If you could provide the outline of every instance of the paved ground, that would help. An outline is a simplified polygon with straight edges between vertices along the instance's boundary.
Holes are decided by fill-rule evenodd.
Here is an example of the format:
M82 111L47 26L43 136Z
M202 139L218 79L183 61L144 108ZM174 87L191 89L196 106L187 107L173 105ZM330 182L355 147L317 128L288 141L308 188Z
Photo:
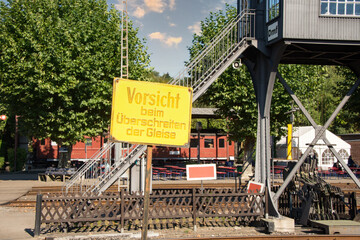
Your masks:
M34 187L47 186L59 186L63 184L60 182L39 182L37 179L37 173L29 173L25 174L0 174L0 240L14 240L37 239L43 239L50 236L42 236L37 238L33 238L33 232L35 220L35 208L23 208L9 207L3 206L8 202L20 198ZM156 235L154 235L153 239L167 238L168 239L177 237L178 235L190 237L218 236L222 233L231 233L242 232L250 234L264 234L253 228L246 228L236 227L232 229L227 228L222 231L220 228L210 229L207 228L199 229L195 232L191 229L180 229L176 231L172 230L164 230L159 236L159 233L151 233ZM124 235L119 234L106 236L106 234L100 234L107 239L129 239L129 233ZM352 180L346 179L333 179L329 182L352 182ZM234 182L234 180L217 180L217 182ZM138 238L140 237L139 233L131 233L133 237ZM160 181L164 184L175 183L172 181ZM59 239L66 236L62 235ZM302 231L300 228L298 231Z
M63 184L59 182L41 182L37 181L37 173L29 173L25 174L21 173L10 174L2 173L0 176L0 237L1 240L9 239L16 240L24 239L28 239L32 238L32 232L34 227L35 219L35 212L34 208L17 208L3 206L8 202L19 198L24 195L34 187L37 186L55 186Z

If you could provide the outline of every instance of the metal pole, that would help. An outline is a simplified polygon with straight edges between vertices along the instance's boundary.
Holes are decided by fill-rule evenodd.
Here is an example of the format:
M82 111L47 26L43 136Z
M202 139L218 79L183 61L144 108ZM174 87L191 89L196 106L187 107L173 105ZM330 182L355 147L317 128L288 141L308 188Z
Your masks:
M150 179L151 175L152 155L152 146L149 145L147 148L147 154L146 173L145 185L144 200L143 219L142 235L141 239L144 240L148 239L147 238L148 221L149 213L150 190Z
M18 117L19 116L15 115L15 134L14 149L14 171L16 171L17 153L18 137Z
M197 159L199 165L200 163L200 131L202 130L202 126L201 122L197 122L196 125L196 129L198 133L198 138L197 153Z
M198 129L198 138L197 153L197 163L200 164L200 132Z
M125 205L124 207L125 203L124 194L125 193L124 189L121 189L120 193L121 205L120 207L121 211L120 210L121 217L120 221L121 225L121 233L124 233L124 219L125 215L124 210L125 212Z

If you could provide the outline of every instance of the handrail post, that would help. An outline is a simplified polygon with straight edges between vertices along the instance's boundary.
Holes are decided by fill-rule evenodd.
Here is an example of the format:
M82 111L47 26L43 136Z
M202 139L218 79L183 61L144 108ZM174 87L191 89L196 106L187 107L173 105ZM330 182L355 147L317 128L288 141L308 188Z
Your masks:
M124 203L125 205L124 193L124 189L122 188L120 192L120 200L121 198L120 206L120 213L121 217L120 221L121 227L121 233L124 233L124 216L125 218L124 214L125 208Z
M37 194L36 203L35 223L34 232L34 236L39 236L40 234L41 221L42 203L42 194Z

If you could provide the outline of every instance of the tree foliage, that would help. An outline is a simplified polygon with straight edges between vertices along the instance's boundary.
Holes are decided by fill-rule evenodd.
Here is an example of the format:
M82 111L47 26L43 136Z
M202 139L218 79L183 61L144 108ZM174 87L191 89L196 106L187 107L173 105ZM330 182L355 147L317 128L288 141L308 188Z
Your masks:
M106 0L9 0L8 3L0 2L0 92L8 113L21 116L19 125L22 133L30 137L43 138L50 138L61 145L71 145L87 136L95 136L107 131L110 119L112 87L113 78L120 75L121 34L120 27L120 14L112 7L109 11ZM129 78L143 80L148 72L149 56L146 51L145 42L137 37L138 29L133 28L131 21L129 27Z
M352 95L349 100L344 107L335 120L334 129L337 133L360 133L360 121L359 123L360 115L360 88L358 87ZM332 91L333 95L337 97L340 101L350 89L357 80L356 74L349 69L345 67L340 66L333 69L332 76L335 76L335 86Z

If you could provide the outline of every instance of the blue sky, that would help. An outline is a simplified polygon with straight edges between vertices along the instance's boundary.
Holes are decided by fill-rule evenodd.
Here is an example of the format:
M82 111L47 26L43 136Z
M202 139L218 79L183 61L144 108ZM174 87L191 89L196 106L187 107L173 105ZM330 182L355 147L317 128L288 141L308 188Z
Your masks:
M168 73L173 77L184 68L184 64L189 58L187 47L191 46L191 42L193 38L194 33L200 34L200 22L209 16L209 12L214 12L225 8L225 2L236 7L236 0L128 0L128 11L129 17L139 29L139 38L147 38L148 53L151 54L151 66L161 74ZM122 0L107 0L109 5L114 4L117 9L121 10L122 6Z

